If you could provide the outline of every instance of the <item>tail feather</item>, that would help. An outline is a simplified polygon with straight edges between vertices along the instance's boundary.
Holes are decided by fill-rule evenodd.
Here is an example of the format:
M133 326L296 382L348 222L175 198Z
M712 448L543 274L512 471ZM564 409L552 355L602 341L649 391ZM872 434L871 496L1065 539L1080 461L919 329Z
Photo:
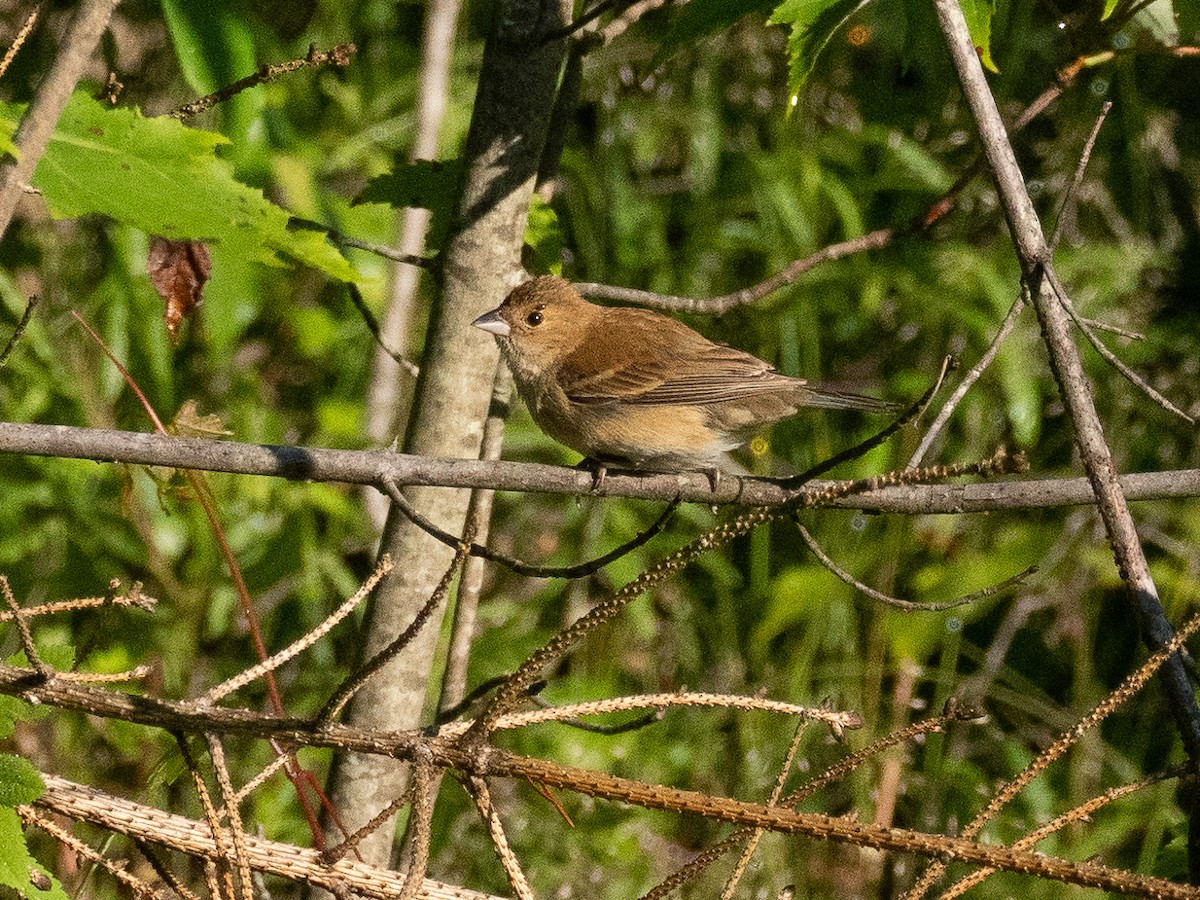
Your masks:
M805 386L802 392L801 406L834 409L852 409L881 414L896 413L902 408L900 404L852 393Z

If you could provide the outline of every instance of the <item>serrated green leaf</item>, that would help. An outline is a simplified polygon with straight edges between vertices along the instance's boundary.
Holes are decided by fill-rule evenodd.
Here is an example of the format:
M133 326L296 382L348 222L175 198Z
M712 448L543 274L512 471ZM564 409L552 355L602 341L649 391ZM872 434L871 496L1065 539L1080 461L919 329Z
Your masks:
M790 67L790 89L794 98L813 69L821 51L836 32L852 14L865 5L870 0L785 0L775 10L769 19L769 24L786 25L790 31L787 43Z
M23 757L8 753L0 753L0 806L11 807L31 802L39 797L45 791L45 785L40 774L34 766Z
M746 0L742 2L731 2L727 0L690 0L675 17L667 34L655 55L650 66L652 70L667 60L680 48L715 35L743 17L753 12L765 12L775 7L775 0Z
M973 43L983 65L992 72L999 72L992 58L990 44L990 35L991 21L995 11L994 0L960 0L963 11Z
M72 96L32 180L57 219L99 213L154 235L211 242L256 262L276 266L294 262L313 266L342 281L357 281L360 276L319 232L292 230L288 212L265 199L261 191L236 181L230 165L216 156L213 150L227 140L219 134L186 127L167 117L144 118L137 110L107 107L81 91ZM0 106L0 134L11 134L17 119L14 106Z
M397 208L420 207L431 211L431 219L426 242L430 247L439 245L448 228L454 205L457 201L462 172L462 162L459 158L443 161L419 160L410 163L398 161L390 172L371 179L352 203L384 203Z
M68 900L67 894L59 882L36 862L29 853L19 817L13 808L0 807L0 885L8 886L30 900ZM42 889L35 886L29 877L32 871L41 872L50 882L50 888Z

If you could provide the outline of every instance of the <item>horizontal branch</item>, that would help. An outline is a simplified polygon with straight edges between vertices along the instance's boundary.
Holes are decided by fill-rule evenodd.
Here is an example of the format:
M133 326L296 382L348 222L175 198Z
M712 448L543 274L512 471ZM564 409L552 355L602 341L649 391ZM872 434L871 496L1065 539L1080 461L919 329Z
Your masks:
M72 819L84 821L145 841L159 844L184 853L212 860L224 859L225 848L218 846L210 825L135 802L48 774L43 774L46 790L37 801L37 805ZM385 900L397 897L405 882L404 874L357 861L351 855L332 862L324 860L320 851L278 842L247 834L244 838L247 860L252 869L296 880L336 893L340 891ZM498 900L491 895L424 878L419 896L431 900Z
M1076 863L1025 850L984 845L966 839L854 822L843 818L709 795L698 791L650 784L605 773L514 754L496 747L464 748L459 740L428 736L420 732L369 732L337 724L316 725L297 719L288 720L248 710L184 704L63 683L59 678L41 681L35 671L0 664L0 692L35 702L174 730L253 734L292 744L333 747L411 759L420 745L433 765L463 773L523 780L646 808L699 815L733 824L965 862L1105 889L1158 897L1195 897L1193 888L1092 863ZM81 803L88 789L48 775L47 791L39 801L47 807L128 833L129 822L121 815L100 818L108 796L95 793L100 802ZM145 838L206 856L209 846L189 843L199 831L187 826L188 846L181 846L163 830ZM338 872L346 878L345 859L323 873L311 869L286 873L318 884ZM187 820L171 815L170 825L182 827Z
M57 425L0 423L0 453L184 468L203 471L281 477L296 480L372 485L385 484L478 488L509 491L624 498L775 507L795 500L799 492L767 479L726 476L713 488L704 473L666 474L609 472L600 487L593 491L594 477L590 471L532 463L422 457L381 450L343 450L249 443ZM1085 478L1011 480L969 484L910 485L884 488L831 500L827 506L897 514L947 514L1088 505L1095 499ZM1129 500L1157 500L1200 496L1200 468L1124 475L1119 481ZM804 489L819 490L829 482L810 482Z

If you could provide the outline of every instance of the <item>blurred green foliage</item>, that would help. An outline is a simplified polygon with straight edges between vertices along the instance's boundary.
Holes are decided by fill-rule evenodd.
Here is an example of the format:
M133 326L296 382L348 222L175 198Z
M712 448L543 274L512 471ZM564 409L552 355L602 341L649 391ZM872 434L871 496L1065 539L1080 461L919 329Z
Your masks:
M857 710L866 722L852 748L941 708L951 696L982 704L990 717L897 749L813 797L803 808L872 819L888 759L899 763L894 822L936 832L955 832L993 789L1109 692L1145 655L1095 517L1086 510L1045 510L950 518L807 513L803 522L839 564L873 587L906 598L941 602L980 589L1036 563L1042 570L1020 589L944 612L901 612L865 598L816 563L791 525L774 523L697 562L578 649L544 691L555 702L686 687L749 693ZM833 242L922 219L970 166L978 148L927 5L879 0L830 33L794 105L789 35L757 11L700 40L670 38L691 14L659 9L588 59L551 200L536 209L536 264L578 278L700 297L735 291ZM144 270L148 235L97 216L54 222L32 201L0 246L0 336L6 337L32 293L43 303L0 378L0 416L12 420L149 430L136 398L70 314L75 309L104 337L165 420L191 399L242 441L365 447L364 408L374 344L341 285L312 269L266 268L218 244L202 310L173 348ZM991 17L992 87L1009 122L1075 59L1089 58L1059 99L1013 139L1035 201L1048 225L1065 215L1057 266L1084 315L1145 333L1142 341L1104 335L1125 361L1185 410L1200 409L1200 275L1198 58L1171 55L1144 21L1099 21L1088 3L1057 14L1033 0L1009 0ZM369 241L393 240L396 212L368 192L400 183L436 207L448 193L398 166L412 140L423 5L376 0L128 2L121 6L106 58L126 86L120 102L154 117L257 68L352 40L359 50L347 70L302 71L247 92L191 124L228 137L221 151L237 178L293 213ZM0 565L23 603L105 593L112 578L144 581L158 609L78 612L39 626L39 641L74 648L81 669L111 671L153 663L152 689L170 697L192 696L252 663L253 653L216 541L179 474L86 462L0 456ZM944 216L881 250L822 265L755 306L687 322L803 376L904 400L921 394L949 352L974 365L1017 296L1019 272L989 181L977 174ZM375 537L351 488L209 475L224 526L275 650L314 627L370 570ZM575 830L527 785L505 785L499 798L509 836L539 895L627 897L646 889L725 832L711 823L560 796ZM793 728L763 714L681 711L634 733L607 737L552 724L500 737L515 750L640 778L757 800L768 797ZM1035 475L1075 474L1072 437L1029 310L995 362L960 406L932 456L947 463L987 456L1001 443L1028 451ZM586 608L713 523L709 509L681 508L663 535L584 582L565 585L490 571L472 661L472 684L503 674ZM1157 771L1181 756L1165 708L1153 685L1020 797L987 834L1006 841L1106 788ZM171 737L127 725L60 715L20 723L51 771L194 815L199 809ZM498 549L552 564L592 557L650 524L659 512L652 504L500 495L491 539ZM1041 845L1044 850L1178 878L1184 830L1170 784L1144 790ZM853 850L772 836L759 849L743 889L771 894L794 882L806 897L886 895L913 878L912 859L870 863ZM1199 466L1195 429L1163 412L1087 349L1084 354L1117 463L1125 471ZM1138 505L1155 579L1176 621L1194 610L1200 516L1194 501ZM438 799L431 875L486 890L508 889L469 799L449 782ZM854 414L811 411L777 427L749 465L766 472L800 469L868 435L874 424ZM355 658L355 628L343 626L279 674L289 713L317 710ZM469 5L456 46L441 160L460 154L491 4ZM273 839L309 841L290 784L272 779L244 810ZM0 85L7 101L27 101L55 46L40 28ZM508 426L506 458L573 464L518 408ZM907 428L893 443L836 472L857 477L905 465L922 432ZM348 250L369 306L383 314L390 268L370 254ZM790 788L835 762L846 749L810 728ZM1081 149L1104 99L1115 102L1079 190L1069 191ZM993 875L986 895L1062 896L1058 885ZM268 761L262 745L230 741L237 783ZM697 890L716 891L729 863L703 877ZM0 12L4 34L14 33L25 11ZM237 697L252 708L264 702L258 685ZM320 775L328 755L301 754Z

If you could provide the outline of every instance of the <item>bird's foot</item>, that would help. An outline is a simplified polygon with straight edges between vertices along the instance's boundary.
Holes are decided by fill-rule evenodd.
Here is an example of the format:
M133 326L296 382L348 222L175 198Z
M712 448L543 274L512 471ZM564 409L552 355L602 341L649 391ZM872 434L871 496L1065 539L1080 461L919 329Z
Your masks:
M590 457L586 457L577 464L576 468L587 470L592 473L592 484L590 489L590 493L598 493L604 485L607 475L607 466L603 461Z
M713 466L703 471L709 482L711 492L715 494L722 480L722 472L720 468Z

